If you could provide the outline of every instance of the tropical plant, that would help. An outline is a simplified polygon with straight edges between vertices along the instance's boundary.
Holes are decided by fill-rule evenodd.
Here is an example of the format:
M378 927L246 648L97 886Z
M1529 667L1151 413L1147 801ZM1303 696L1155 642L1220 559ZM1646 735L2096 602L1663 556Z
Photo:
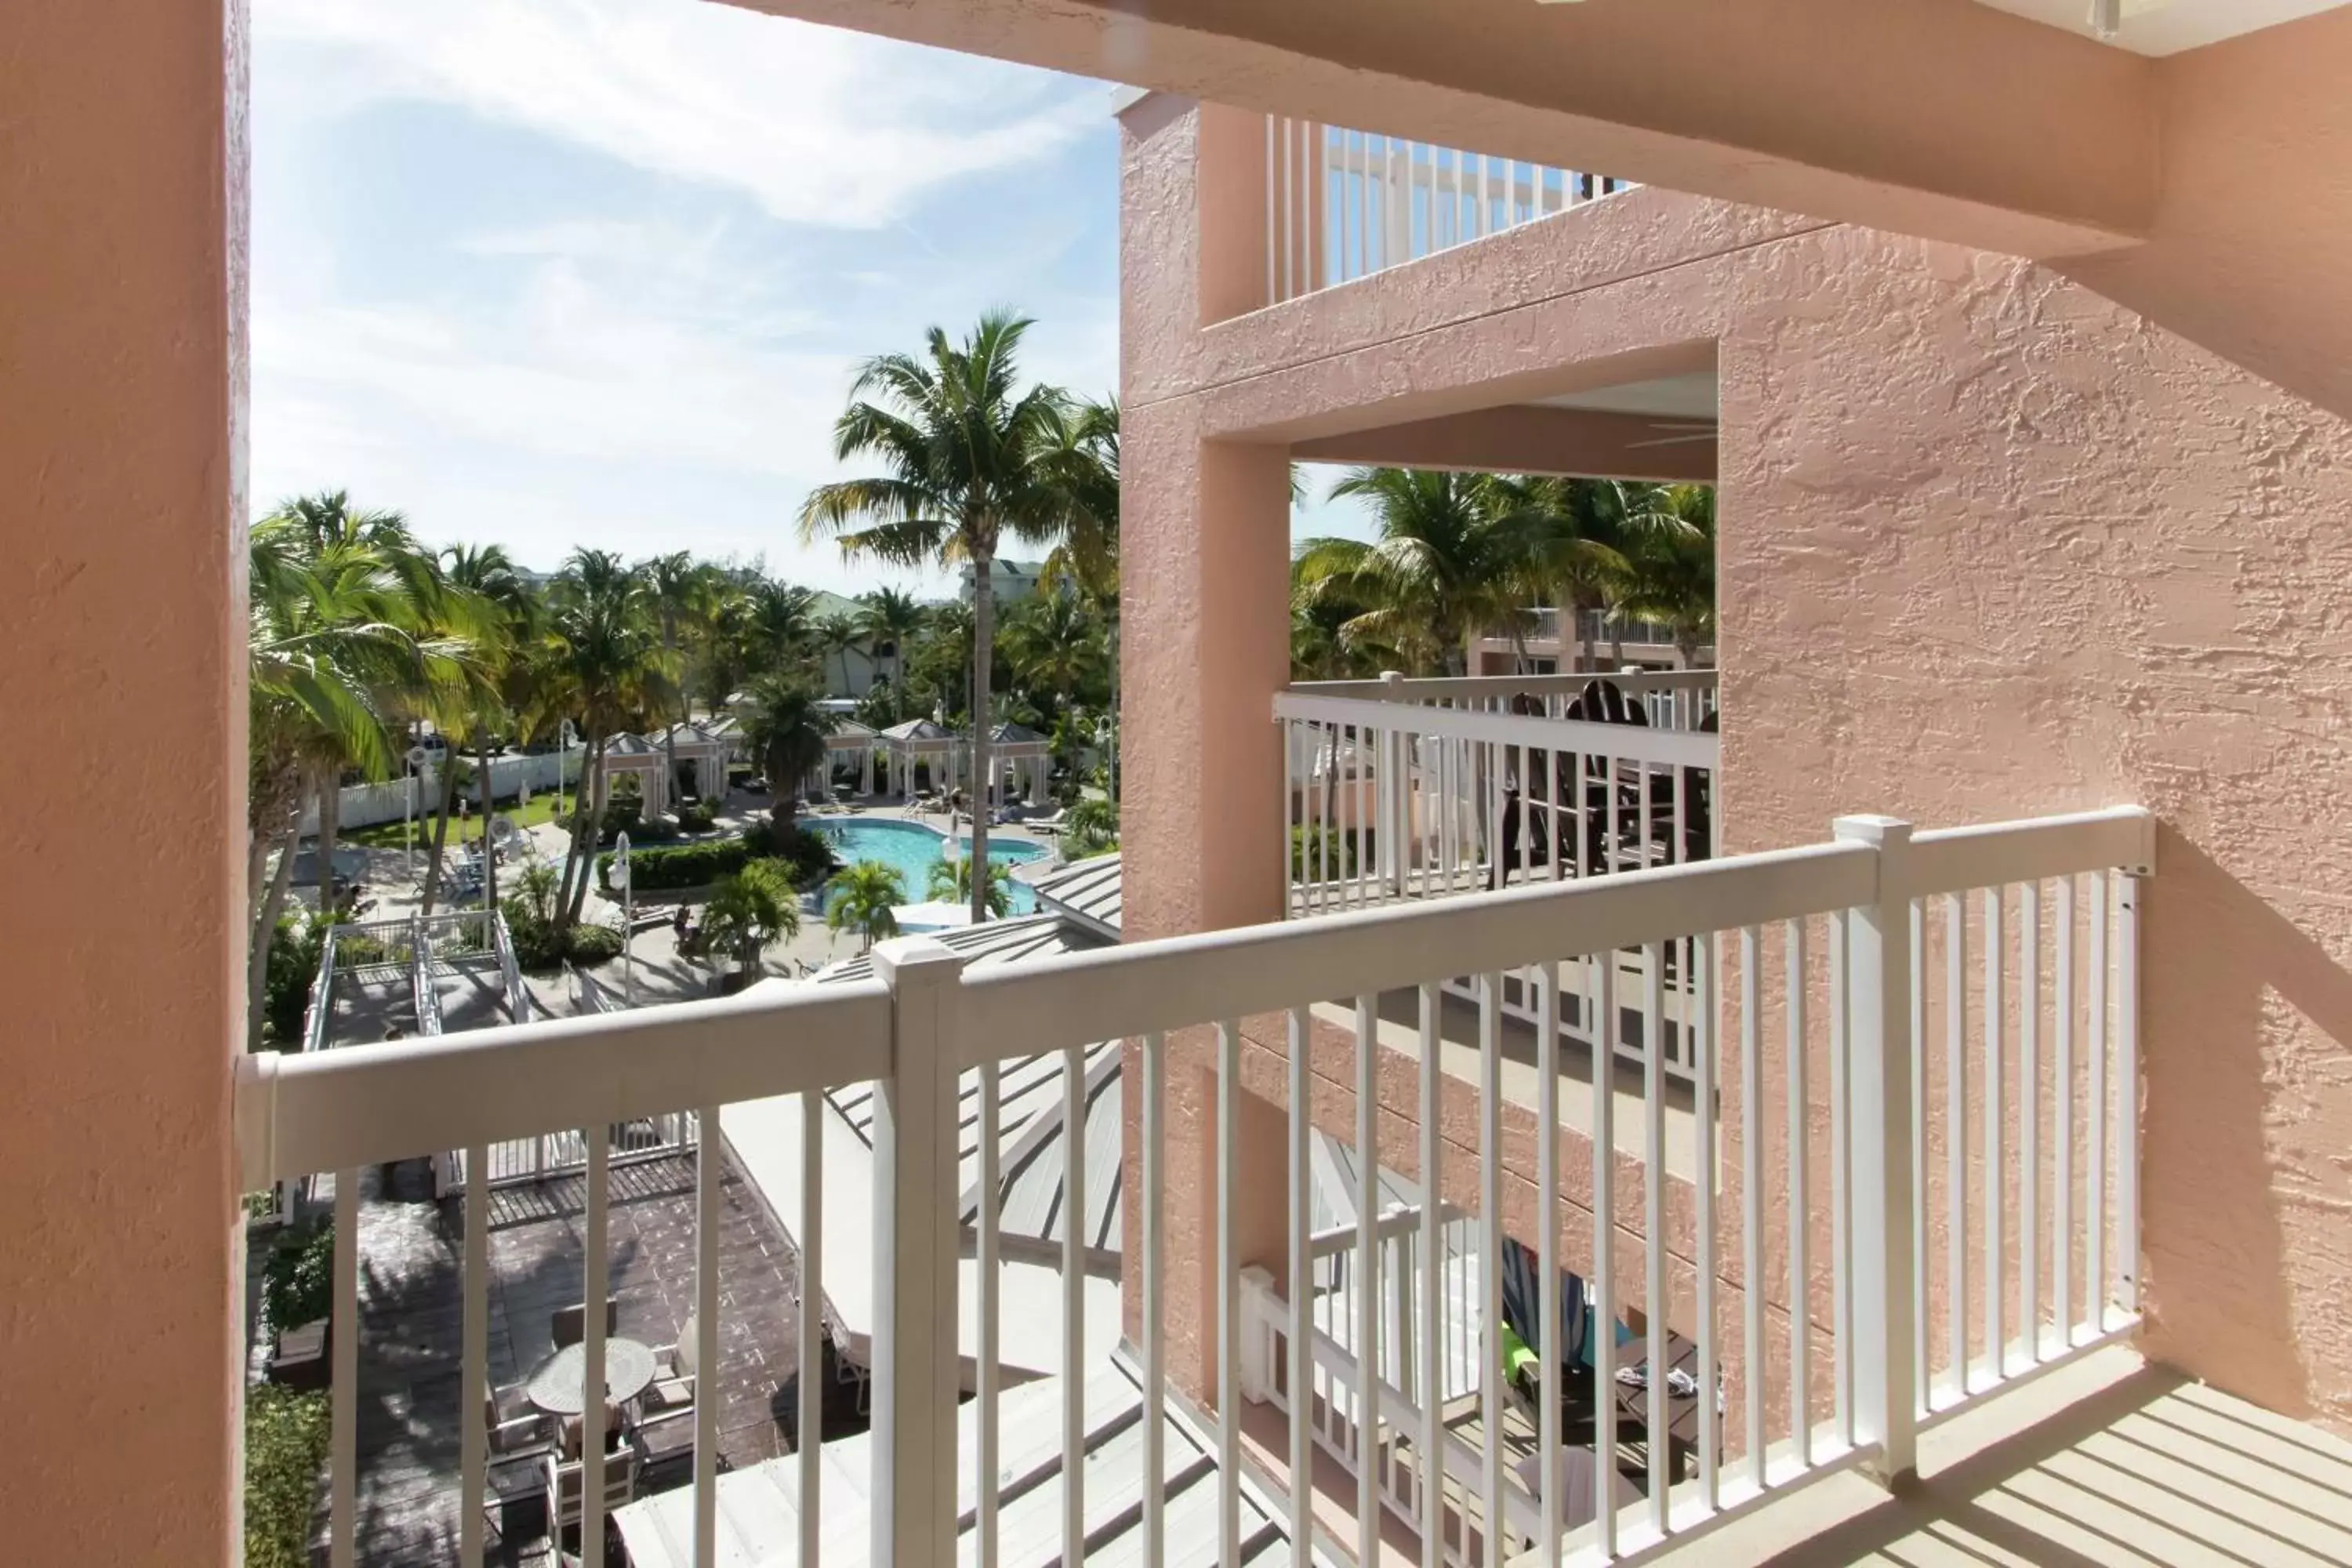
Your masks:
M934 862L928 872L928 896L936 900L965 902L971 899L973 860L966 855ZM990 915L1000 917L1009 912L1012 903L1010 866L1001 861L987 866L987 909Z
M321 1468L331 1443L331 1400L326 1393L261 1384L246 1391L244 1419L244 1562L247 1568L309 1568L310 1531Z
M864 640L855 616L837 612L818 616L813 624L811 633L812 642L822 661L839 655L842 681L839 690L842 695L849 696L852 680L849 655L862 646ZM831 671L827 668L824 672L828 679Z
M261 1309L264 1321L272 1333L281 1333L327 1317L331 1308L334 1237L331 1224L324 1217L289 1226L275 1238L262 1267Z
M743 626L747 665L753 673L799 673L815 660L817 616L814 593L805 588L762 578L751 586Z
M863 860L849 865L835 876L827 889L825 919L829 930L856 931L862 938L861 951L869 950L876 941L898 934L895 908L908 902L903 878L898 869L881 861Z
M1700 647L1715 636L1716 608L1714 490L1697 483L1647 488L1639 497L1622 561L1610 589L1611 608L1618 617L1635 617L1664 625L1673 637L1685 668L1696 665Z
M1070 807L1063 835L1064 852L1071 859L1081 859L1118 848L1119 815L1117 804L1107 798L1087 795Z
M827 739L837 726L837 718L823 709L817 690L803 678L772 675L760 678L750 688L741 726L751 752L765 771L772 793L772 811L780 821L789 816L802 780L824 764L828 753Z
M1120 593L1119 584L1120 404L1114 398L1100 403L1082 402L1064 423L1057 477L1067 505L1044 574L1047 584L1076 590L1103 626L1108 693L1104 769L1106 789L1115 800L1118 793Z
M835 537L846 553L903 566L936 564L971 570L974 607L971 721L973 776L989 777L990 688L994 649L993 563L1003 541L1051 539L1069 512L1060 427L1070 399L1058 389L1038 384L1020 390L1017 357L1028 320L992 310L958 345L940 328L930 329L924 355L885 354L862 364L835 431L835 454L839 460L874 459L880 472L824 485L809 495L799 518L803 538ZM973 823L972 857L984 867L988 859L985 816ZM974 923L987 918L984 875L971 894Z
M485 837L494 810L490 762L493 737L518 725L518 707L527 703L528 681L520 672L519 652L528 645L539 622L538 596L500 546L456 546L444 548L440 571L452 602L462 605L479 679L468 686L466 702L458 712L461 731L451 738L471 743ZM459 779L454 752L444 756L442 791L423 897L423 913L431 914L439 884L449 814ZM495 907L498 901L496 857L484 860L484 906Z
M892 647L892 673L896 682L904 685L908 646L924 625L924 608L908 594L885 585L861 596L856 622L861 636L877 651L886 644Z
M740 871L719 879L703 910L703 931L712 952L729 952L745 973L756 972L765 951L778 942L798 936L801 925L791 866L779 859L753 859Z
M1101 678L1108 661L1102 632L1084 601L1074 592L1051 591L1035 595L1006 613L1003 640L1005 655L1017 679L1051 693L1058 704L1066 703L1079 688Z
M1328 536L1308 541L1297 560L1294 580L1309 601L1330 589L1364 606L1339 626L1342 643L1385 645L1411 655L1414 662L1454 676L1464 672L1469 636L1486 626L1505 624L1523 614L1535 586L1528 516L1512 509L1487 475L1364 467L1351 470L1329 491L1332 499L1361 499L1373 511L1378 536L1370 542Z

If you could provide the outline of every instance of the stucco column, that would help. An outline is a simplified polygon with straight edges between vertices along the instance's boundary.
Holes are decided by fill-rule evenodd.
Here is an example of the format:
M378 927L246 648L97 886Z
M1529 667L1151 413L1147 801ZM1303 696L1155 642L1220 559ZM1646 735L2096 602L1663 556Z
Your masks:
M102 791L68 770L24 769L12 781L0 841L19 895L0 907L0 945L15 984L0 1073L13 1131L0 1145L0 1298L6 1305L0 1402L23 1432L6 1484L7 1555L26 1563L225 1564L232 1560L244 1255L232 1150L230 1068L244 1035L246 795L244 338L246 133L243 5L236 1L11 0L0 16L0 558L13 596L0 625L0 708L24 733L119 736ZM163 889L168 913L133 955L116 942L124 888Z

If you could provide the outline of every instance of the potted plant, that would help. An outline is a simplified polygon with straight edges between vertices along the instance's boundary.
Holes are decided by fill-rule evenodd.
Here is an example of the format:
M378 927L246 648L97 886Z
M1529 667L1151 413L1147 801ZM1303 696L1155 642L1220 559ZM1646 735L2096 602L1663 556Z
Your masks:
M274 1338L269 1365L272 1381L299 1386L323 1386L326 1380L331 1328L334 1237L331 1222L322 1217L288 1226L275 1239L263 1266L261 1304L264 1330Z

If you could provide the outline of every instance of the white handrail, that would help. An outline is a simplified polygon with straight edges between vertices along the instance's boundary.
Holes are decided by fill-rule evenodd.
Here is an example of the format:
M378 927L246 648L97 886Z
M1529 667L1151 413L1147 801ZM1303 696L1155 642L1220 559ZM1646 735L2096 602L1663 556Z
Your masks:
M1794 1084L1819 1053L1829 1064L1790 1105L1800 1142L1824 1092L1833 1156L1772 1198L1794 1239L1835 1215L1823 1258L1780 1300L1799 1354L1836 1305L1832 1421L1803 1376L1745 1379L1746 1421L1721 1423L1725 1436L1764 1430L1764 1389L1791 1388L1799 1442L1665 1495L1654 1449L1652 1503L1621 1522L1611 1510L1595 1543L1600 1562L1646 1549L1666 1531L1705 1526L1864 1452L1904 1468L1911 1433L2118 1330L2136 1309L2136 900L2113 883L2153 869L2154 821L2137 807L1915 835L1888 819L1842 819L1835 842L1605 877L970 968L943 944L907 938L886 948L874 980L484 1030L455 1037L241 1059L235 1110L247 1190L335 1172L339 1222L358 1245L357 1171L430 1151L575 1131L587 1141L589 1236L604 1236L607 1128L631 1119L693 1111L702 1120L697 1213L716 1223L716 1107L876 1080L873 1560L952 1561L961 1516L955 1481L958 1292L977 1288L982 1321L1002 1311L1002 1279L984 1269L961 1285L956 1192L964 1068L1286 1014L1291 1056L1288 1235L1297 1298L1282 1330L1373 1431L1353 1461L1380 1465L1381 1492L1409 1498L1409 1477L1387 1473L1379 1430L1411 1436L1419 1452L1437 1388L1406 1387L1306 1318L1308 1268L1326 1253L1348 1258L1353 1288L1411 1270L1402 1248L1465 1194L1442 1170L1421 1197L1370 1225L1309 1235L1307 1044L1355 1054L1334 1081L1374 1084L1379 997L1419 988L1423 1030L1416 1049L1433 1060L1436 987L1451 975L1478 974L1480 1305L1491 1336L1503 1254L1500 1152L1534 1132L1496 1072L1500 977L1547 974L1546 1008L1584 1007L1602 1052L1629 1031L1659 1041L1678 1000L1736 1011L1681 1013L1702 1130L1726 1079L1712 1041L1754 1049L1758 1000L1786 1017ZM1925 1251L1931 1213L1959 1238L1972 1282L2001 1302L2027 1281L1971 1205L1999 1205L2024 1156L1997 1124L1983 1128L1985 1160L1939 1194L1915 1184L1916 1136L1965 1141L1971 1129L1970 1073L2002 1072L2000 1017L1978 1045L1966 1003L2011 954L2004 943L2042 941L2039 896L2006 885L2086 879L2090 961L2051 999L2053 1040L2080 1043L2090 1089L2052 1125L2058 1170L2080 1170L2084 1205L2062 1209L2060 1257L2080 1237L2084 1268L2053 1306L2029 1286L2016 1338L1973 1360L1964 1318L1948 1352L1934 1333L1914 1335L1931 1286L1956 1287ZM1692 1180L1698 1224L1711 1228L1713 1182L1675 1169L1661 1072L1646 1073L1618 1138L1619 1097L1636 1094L1614 1074L1591 1074L1594 1201L1619 1216L1617 1165L1630 1159L1649 1170L1638 1230L1621 1217L1590 1277L1596 1323L1608 1326L1648 1298L1654 1368L1665 1346L1663 1188ZM361 1269L339 1248L331 1539L347 1554L354 1529ZM1422 1454L1424 1515L1444 1476L1476 1471L1489 1517L1540 1539L1542 1520L1502 1479L1497 1453ZM1958 997L1948 1041L1955 1068L1933 1084L1928 989ZM1064 1389L1064 1462L1092 1465L1084 1388ZM1082 1269L1064 1278L1066 1367L1084 1366ZM1618 1394L1613 1330L1594 1339L1604 1448ZM1391 1279L1399 1334L1420 1346L1441 1328ZM1065 1550L1079 1551L1107 1526L1066 1490ZM1727 1109L1727 1132L1753 1149L1767 1135L1753 1095ZM1719 939L1741 941L1741 1002L1717 993ZM1826 937L1832 984L1819 1013L1792 1004L1819 989L1807 943ZM720 1309L714 1265L697 1273L706 1344ZM1716 1398L1713 1324L1697 1325L1703 1402ZM1983 892L1988 938L1973 955L1961 891ZM1360 1192L1381 1191L1378 1151L1359 1129ZM1239 1268L1231 1205L1221 1205L1213 1257ZM1566 1204L1556 1163L1538 1176L1537 1214ZM1489 1346L1475 1358L1491 1429L1498 1371ZM1234 1097L1221 1095L1213 1133L1223 1146L1238 1136ZM1147 1363L1159 1354L1165 1300L1145 1303ZM1770 933L1796 989L1780 991L1759 934ZM1086 1213L1080 1149L1070 1146L1068 1204ZM1669 1419L1663 1376L1643 1399L1651 1428ZM2041 1121L2030 1071L2014 1090L2021 1115ZM821 1289L823 1262L813 1232L803 1289ZM1167 1137L1168 1120L1145 1096L1145 1137ZM1736 1217L1743 1244L1764 1220L1753 1199ZM1648 1268L1612 1268L1610 1252L1633 1244ZM716 1465L701 1466L697 1505L707 1513ZM1771 1344L1742 1344L1767 1369L1780 1360ZM467 1287L470 1320L486 1262L473 1264ZM2088 1157L2070 1166L2079 1110ZM1353 1001L1352 1028L1319 1005ZM485 1373L470 1337L466 1386ZM1974 1260L1966 1237L1987 1235L1990 1257ZM1164 1182L1127 1201L1165 1205ZM1697 1422L1703 1443L1719 1430L1711 1408Z

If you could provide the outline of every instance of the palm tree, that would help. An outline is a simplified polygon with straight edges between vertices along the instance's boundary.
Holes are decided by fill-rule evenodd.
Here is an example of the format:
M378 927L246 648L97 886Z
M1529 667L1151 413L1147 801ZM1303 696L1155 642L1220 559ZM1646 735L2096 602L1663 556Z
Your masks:
M1662 624L1670 630L1685 668L1696 666L1699 647L1714 636L1716 608L1714 489L1706 485L1686 483L1656 487L1641 493L1612 597L1614 613Z
M818 616L813 625L811 634L813 645L824 658L840 654L843 678L840 694L845 697L852 695L849 689L852 683L849 653L859 647L863 639L857 622L851 615L838 612Z
M1059 703L1066 703L1078 687L1099 674L1107 663L1104 641L1085 604L1075 592L1047 592L1026 601L1007 614L1003 632L1004 651L1018 679L1052 692Z
M1330 491L1331 499L1361 498L1374 511L1379 536L1370 543L1338 537L1307 541L1294 574L1302 592L1312 597L1336 584L1368 606L1341 626L1342 640L1381 643L1413 651L1448 674L1463 674L1469 636L1486 626L1507 624L1523 613L1533 587L1528 518L1499 505L1487 476L1439 471L1366 468L1350 470Z
M769 780L774 817L780 822L790 819L792 800L803 780L824 763L828 756L827 738L838 725L837 717L823 709L817 690L803 679L793 676L770 675L757 679L749 689L749 706L742 721L746 739Z
M797 899L788 865L781 859L766 858L749 861L740 871L719 879L703 910L703 929L713 952L731 952L746 977L758 970L764 951L779 941L798 936L801 927Z
M943 901L968 901L971 897L972 860L961 856L933 863L928 874L928 897ZM1009 912L1011 902L1011 870L1008 865L998 861L988 866L986 906L992 915L1001 917Z
M650 711L667 711L670 691L666 656L647 610L643 581L609 552L582 549L573 551L553 587L540 668L543 700L579 715L586 757L575 793L572 837L559 889L556 933L562 939L577 921L587 892L593 831L588 818L608 739Z
M762 578L751 590L744 627L747 659L753 673L779 673L795 671L810 663L814 647L816 616L814 594L806 588Z
M677 678L677 723L691 720L691 700L681 656L683 631L695 614L707 584L689 551L677 551L651 557L635 569L642 580L646 602L658 627L661 646ZM668 779L677 778L675 726L664 723L665 766Z
M923 627L924 609L909 594L885 585L862 596L858 615L859 631L877 649L885 641L893 647L893 680L902 688L905 681L908 643Z
M289 891L298 830L307 795L317 801L320 818L321 913L331 910L333 828L341 774L347 765L377 779L391 772L394 752L384 721L386 694L455 687L466 680L464 645L423 632L424 617L409 589L408 563L393 562L404 532L320 528L320 516L352 517L337 495L331 505L292 502L255 525L249 543L248 1018L257 1033L261 1023L269 952Z
M898 934L895 908L908 901L903 879L896 868L881 861L861 860L845 868L833 877L827 891L826 923L832 931L856 931L862 939L861 951L870 950L876 941Z
M473 744L485 843L494 808L490 744L494 735L516 726L519 689L511 675L533 633L540 608L537 596L501 546L446 546L441 554L442 574L452 594L461 595L473 606L474 647L484 679L471 694L461 737ZM423 895L423 913L431 914L437 889L457 773L454 752L445 762L445 778ZM496 857L484 854L484 908L497 908Z
M1119 693L1119 571L1120 405L1115 397L1099 403L1084 402L1063 422L1057 479L1067 502L1062 524L1043 573L1047 584L1076 590L1104 625L1108 689L1106 793L1117 799Z
M994 626L993 563L1002 542L1051 539L1068 510L1056 457L1063 446L1058 430L1069 400L1060 390L1038 384L1019 391L1017 356L1028 320L992 310L957 346L936 326L929 332L925 357L887 353L861 365L834 434L837 459L876 459L881 473L824 485L808 497L799 518L803 538L835 537L849 556L868 556L894 565L969 567L973 589L974 621L971 717L973 776L989 777L989 705ZM973 821L972 857L984 867L988 856L985 813ZM984 875L975 880L971 917L976 924L987 919Z

